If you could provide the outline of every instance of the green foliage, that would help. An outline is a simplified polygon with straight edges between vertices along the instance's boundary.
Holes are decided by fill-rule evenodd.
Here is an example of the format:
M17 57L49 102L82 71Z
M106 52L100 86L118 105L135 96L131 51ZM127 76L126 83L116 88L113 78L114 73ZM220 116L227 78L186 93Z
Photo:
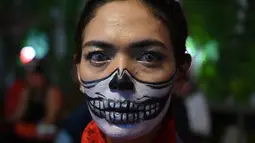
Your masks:
M253 42L254 38L251 34L255 32L254 23L254 16L250 13L255 10L250 7L255 6L255 2L249 5L249 10L247 13L247 21L244 25L248 30L240 36L236 36L234 32L237 21L237 15L238 7L237 2L233 2L232 0L209 0L205 1L195 0L183 0L186 13L188 20L190 35L202 48L206 48L207 41L216 40L219 42L219 57L211 57L211 59L219 59L216 63L215 60L206 60L203 64L198 77L198 82L201 88L205 91L209 98L213 100L222 101L229 96L233 96L239 102L248 101L249 97L255 88L254 82L255 78L253 75L255 72L255 42ZM213 48L209 48L209 51L207 48L207 53L213 53L215 52Z

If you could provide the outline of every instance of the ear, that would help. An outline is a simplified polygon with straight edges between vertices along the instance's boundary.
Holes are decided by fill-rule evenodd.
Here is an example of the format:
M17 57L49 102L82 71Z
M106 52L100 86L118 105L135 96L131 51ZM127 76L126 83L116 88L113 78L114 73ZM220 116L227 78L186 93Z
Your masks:
M174 92L178 94L180 94L184 85L188 80L188 75L191 63L191 56L189 54L185 54L184 58L184 62L180 65L177 65L177 70L176 77L174 81L173 93Z

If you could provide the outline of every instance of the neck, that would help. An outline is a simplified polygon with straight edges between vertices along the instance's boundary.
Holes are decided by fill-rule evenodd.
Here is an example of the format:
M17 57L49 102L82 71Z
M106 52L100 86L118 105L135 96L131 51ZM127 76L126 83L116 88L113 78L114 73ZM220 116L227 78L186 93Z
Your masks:
M156 137L157 133L161 127L161 124L158 125L158 126L149 133L143 136L133 139L127 140L129 139L119 139L108 137L108 136L106 137L107 143L153 143L153 142Z

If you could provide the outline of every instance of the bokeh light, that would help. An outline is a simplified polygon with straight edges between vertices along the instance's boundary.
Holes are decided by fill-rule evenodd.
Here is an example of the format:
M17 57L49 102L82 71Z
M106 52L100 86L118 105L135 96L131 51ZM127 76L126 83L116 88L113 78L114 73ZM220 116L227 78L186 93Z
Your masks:
M49 48L48 36L43 32L39 31L35 29L31 29L28 33L28 35L29 36L25 37L24 46L27 46L28 45L33 47L36 52L36 57L34 58L38 59L42 59L48 54Z
M30 62L35 58L36 54L36 52L34 48L30 46L26 46L25 48L24 46L21 50L20 55L20 59L22 63L22 64L26 64Z

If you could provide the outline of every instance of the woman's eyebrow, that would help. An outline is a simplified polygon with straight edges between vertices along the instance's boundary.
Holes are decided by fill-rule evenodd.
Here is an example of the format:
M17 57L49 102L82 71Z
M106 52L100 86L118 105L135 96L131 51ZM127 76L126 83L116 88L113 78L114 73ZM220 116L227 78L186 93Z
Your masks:
M109 48L114 48L115 46L116 45L103 41L96 40L92 40L87 42L83 45L83 48L88 47L93 47L104 48L108 49Z
M146 48L153 47L157 47L161 48L166 49L166 48L165 44L157 40L153 39L146 39L142 40L133 42L130 44L129 45L130 48Z

